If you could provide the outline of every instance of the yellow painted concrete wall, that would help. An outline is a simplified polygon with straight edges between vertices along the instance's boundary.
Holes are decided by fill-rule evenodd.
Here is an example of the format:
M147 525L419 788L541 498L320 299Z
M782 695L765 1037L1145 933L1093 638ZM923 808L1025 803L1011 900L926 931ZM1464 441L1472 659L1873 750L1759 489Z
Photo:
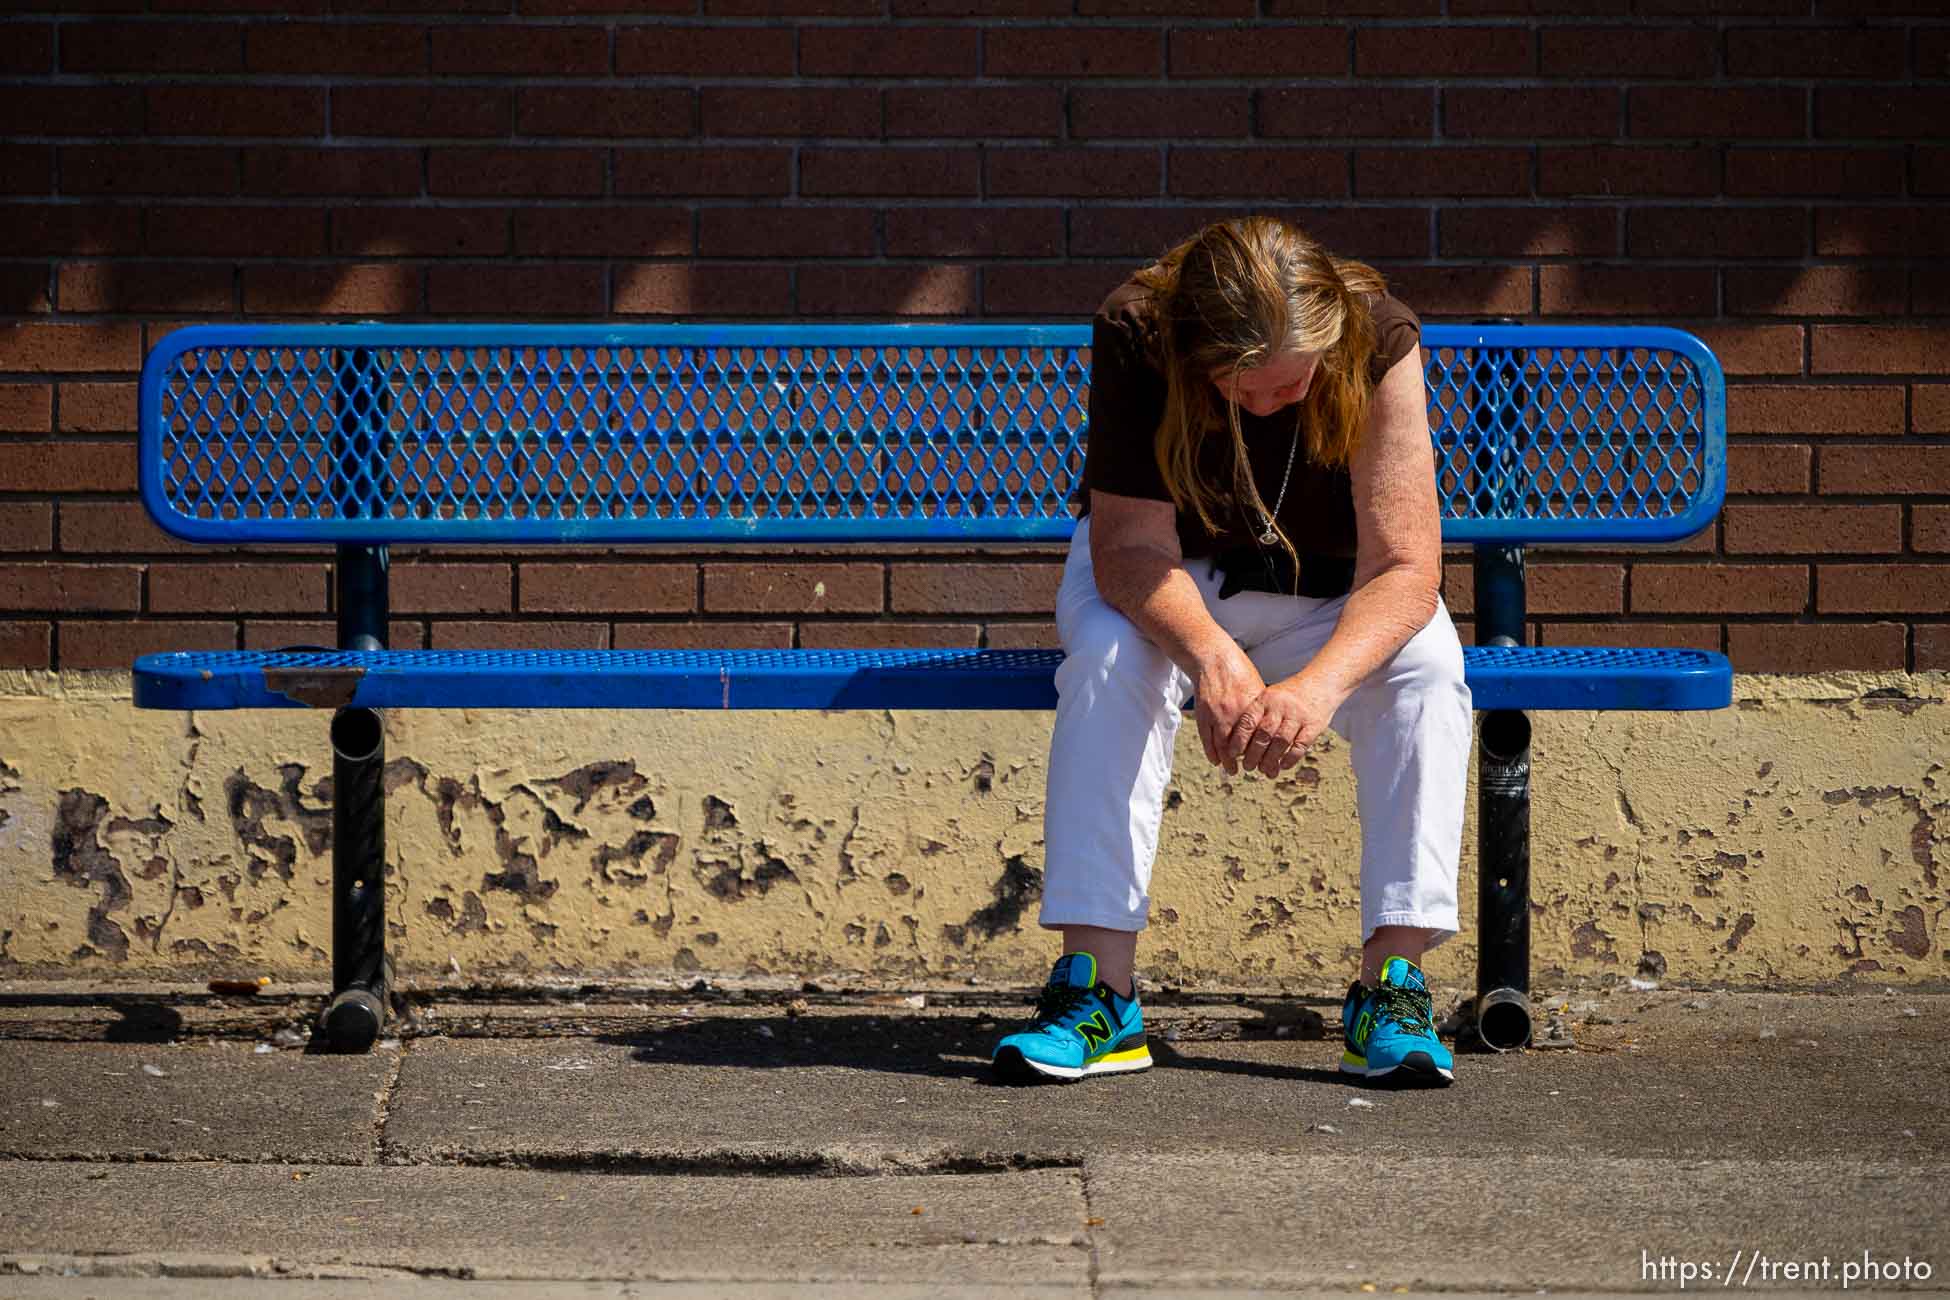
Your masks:
M1037 925L1048 714L419 711L387 716L387 908L400 970L430 981L453 975L864 972L900 979L1039 977L1053 949ZM1738 679L1735 708L1707 714L1534 714L1533 957L1537 977L1634 975L1644 960L1671 980L1783 985L1941 980L1950 975L1950 674ZM169 979L215 972L319 979L328 970L331 764L322 712L151 713L130 706L127 674L0 675L0 975ZM1358 838L1345 745L1332 736L1284 779L1228 778L1208 766L1186 727L1154 885L1154 916L1140 958L1152 980L1326 987L1350 977L1358 951ZM1474 793L1463 862L1464 933L1429 956L1431 977L1459 985L1474 980Z

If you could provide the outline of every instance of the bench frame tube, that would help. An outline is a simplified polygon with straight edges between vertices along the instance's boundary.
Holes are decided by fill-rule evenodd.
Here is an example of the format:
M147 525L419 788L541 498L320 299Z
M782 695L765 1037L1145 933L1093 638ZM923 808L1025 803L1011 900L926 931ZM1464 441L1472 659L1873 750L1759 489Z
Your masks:
M375 1043L387 1019L392 971L385 943L385 751L383 715L371 707L339 707L330 726L334 775L332 899L333 929L333 995L319 1023L328 1049L363 1053ZM372 350L351 349L336 354L334 398L341 448L333 494L338 509L348 517L383 518L388 491L390 396ZM339 544L336 549L335 586L338 649L364 651L387 650L390 609L388 552L386 546Z
M1527 1046L1533 1032L1529 999L1530 721L1521 709L1482 710L1478 734L1478 964L1474 1024L1479 1042L1498 1051ZM1489 516L1521 516L1532 487L1527 459L1533 394L1526 363L1518 351L1484 348L1473 369L1472 425L1479 440L1472 465L1479 508ZM1520 544L1477 543L1474 550L1475 640L1481 646L1523 646L1527 613L1524 551ZM1479 319L1482 325L1515 325L1514 317Z
M1475 1022L1478 1039L1496 1051L1522 1047L1531 1040L1532 1026L1528 995L1530 971L1530 722L1524 710L1493 709L1481 712L1478 737L1478 947ZM1477 645L1521 645L1526 612L1523 548L1479 546L1474 557Z

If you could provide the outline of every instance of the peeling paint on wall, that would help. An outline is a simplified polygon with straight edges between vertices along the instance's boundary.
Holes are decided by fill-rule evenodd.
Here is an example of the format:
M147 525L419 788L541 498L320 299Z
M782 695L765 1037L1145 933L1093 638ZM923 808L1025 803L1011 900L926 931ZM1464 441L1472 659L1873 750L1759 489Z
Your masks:
M1047 967L1054 938L1038 928L1048 714L465 712L404 711L387 716L388 925L401 971L610 975L677 970L1036 979ZM1533 716L1533 968L1538 976L1649 977L1751 984L1940 980L1950 975L1943 865L1950 846L1950 792L1941 739L1950 731L1950 679L1940 674L1875 679L1739 679L1739 708L1707 714L1540 714ZM41 677L0 700L0 967L18 974L166 977L213 970L317 979L327 968L332 781L322 713L155 714L78 675ZM1195 736L1180 746L1153 883L1154 911L1139 961L1152 979L1321 983L1345 978L1358 958L1360 840L1345 746L1332 735L1282 778L1228 777L1204 764ZM1464 933L1429 956L1434 979L1464 986L1473 978L1473 793L1461 883Z
M82 930L96 952L114 962L125 962L130 954L127 933L110 914L128 910L134 892L119 863L101 843L101 830L110 805L100 796L78 788L59 791L51 849L54 877L96 894L88 908ZM85 944L68 955L75 960L94 955Z
M1041 899L1043 882L1042 872L1017 855L1006 859L1000 878L993 885L994 899L973 913L962 924L944 924L942 933L957 947L965 947L971 935L979 939L993 940L1022 929L1031 905ZM906 893L905 878L896 874L889 878L901 880L904 886L895 893Z
M308 807L300 787L308 770L302 764L288 763L279 767L277 790L255 783L241 767L224 779L225 806L239 842L246 850L246 869L254 879L270 871L286 882L293 880L300 851L300 839L306 856L315 858L329 852L332 827L332 782L329 776L316 783L311 793L312 804ZM266 821L294 825L298 836L266 829Z

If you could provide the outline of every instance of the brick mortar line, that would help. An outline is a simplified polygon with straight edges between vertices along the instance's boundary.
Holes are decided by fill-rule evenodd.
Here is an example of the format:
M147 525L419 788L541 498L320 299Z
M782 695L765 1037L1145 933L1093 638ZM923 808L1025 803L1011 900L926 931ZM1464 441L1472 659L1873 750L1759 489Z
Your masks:
M1833 195L1782 194L1724 195L1716 193L1654 196L1643 200L1586 193L1564 194L1434 192L1413 199L1355 193L1302 201L1240 191L1234 193L1131 195L1092 204L1106 210L1238 208L1243 205L1285 212L1321 209L1377 211L1413 210L1433 203L1449 209L1542 211L1620 206L1643 210L1699 208L1746 211L1807 205L1835 210L1867 209L1905 211L1918 207L1917 199L1879 204L1855 202ZM718 196L674 196L663 200L645 193L621 195L579 194L546 197L539 202L515 192L503 194L373 196L376 202L367 207L358 195L305 194L306 206L360 206L367 210L458 211L488 210L512 204L536 211L574 211L611 206L671 207ZM973 192L936 194L834 192L806 195L751 195L747 207L723 200L713 206L746 211L771 211L781 206L854 211L879 206L925 210L955 208L975 212L1014 207L1050 207L1084 201L1076 195L1023 194L992 203ZM90 203L88 195L62 195L63 204L16 204L20 207L168 206L185 208L240 206L285 210L293 206L258 194L214 194L178 204L168 191L129 195L123 205ZM83 252L19 254L6 260L35 261L54 259L132 260L169 258L174 254L142 252L102 255ZM1891 254L1886 260L1910 265L1940 261L1936 253ZM1874 260L1872 256L1822 252L1812 257L1853 263ZM326 253L290 259L297 260L357 256Z
M882 627L900 629L951 622L995 628L1042 628L1051 625L1053 617L1044 612L1002 617L978 612L950 611L906 621L864 619L809 619L799 615L754 611L707 620L656 619L625 611L520 618L484 611L470 615L407 614L391 621L424 629L479 623L510 627L555 627L568 623L630 628L686 628L741 627L757 622L809 627ZM1807 609L1771 611L1649 610L1620 608L1526 615L1529 621L1543 627L1584 627L1626 623L1666 623L1689 627L1865 627L1905 625L1950 627L1942 610L1906 610L1823 612ZM213 624L264 626L297 623L330 624L331 611L296 611L265 615L210 612L191 615L128 613L111 618L90 610L55 616L40 611L9 611L4 620L40 620L57 629L73 622L104 626L141 625L159 627ZM1474 610L1452 610L1461 619L1473 618Z
M578 75L556 72L407 72L165 69L0 73L0 87L126 90L216 85L248 90L337 86L356 89L420 89L434 76L440 89L580 89L596 92L644 89L767 89L816 92L903 89L1143 88L1284 90L1319 88L1446 88L1465 81L1464 89L1534 87L1686 90L1758 88L1791 89L1872 89L1880 85L1934 84L1945 77L1897 75L1837 78L1818 75L1755 74L1720 78L1633 74L1469 72L1318 73L1298 82L1283 73L1180 74L948 73L881 71L809 74L714 72L652 72Z
M12 12L0 19L0 26L237 28L241 32L266 23L337 27L426 27L453 30L479 30L483 17L492 20L491 30L563 29L660 30L770 30L785 22L796 29L877 31L892 28L1027 32L1054 30L1168 30L1257 32L1268 28L1327 29L1343 25L1374 30L1466 28L1560 30L1694 32L1866 32L1945 27L1950 20L1928 12L1877 14L1595 14L1367 15L1203 16L1195 14L1055 15L851 15L787 14L773 16L605 13L582 16L377 11L289 14L269 5L258 13L71 13L56 9ZM1457 23L1443 24L1444 17L1458 17Z
M563 266L625 268L645 265L895 267L972 266L1002 270L1072 265L1085 270L1149 255L1150 245L1133 245L1126 251L1063 255L996 252L912 252L825 256L767 255L755 252L574 255L455 253L353 253L303 256L199 254L195 255L63 256L0 260L0 269L52 261L60 268L117 270L163 263L208 271L235 265L239 272L288 268L307 271L385 267L412 270L450 268L455 265L528 271ZM1527 256L1523 261L1502 261L1480 256L1370 257L1364 260L1381 271L1470 269L1501 270L1541 269L1754 272L1829 270L1884 273L1923 270L1909 260L1761 257L1730 263L1703 254L1692 258L1556 253ZM1714 326L1756 324L1937 330L1945 312L1811 314L1803 309L1724 311L1717 315L1680 317L1642 312L1629 306L1598 312L1568 312L1564 315L1620 314L1666 321L1691 318ZM244 282L231 283L232 305L220 307L106 307L0 315L0 325L39 324L77 326L171 320L179 317L259 319L271 315L307 316L297 309L238 309ZM1423 320L1438 324L1440 313L1428 313ZM1608 299L1586 299L1601 307Z
M1092 270L1147 255L1134 247L1131 251L1081 254L919 253L804 256L735 252L712 255L674 253L631 255L356 253L291 256L219 254L52 255L0 260L0 267L48 262L80 269L188 263L200 270L234 264L253 269L284 267L306 270L376 266L424 269L462 263L527 270L560 265L831 266L846 268L877 265L925 267L951 261L1001 269L1071 266ZM1891 272L1927 270L1932 259L1846 259L1831 255L1799 258L1758 256L1731 263L1707 255L1650 257L1556 253L1503 259L1483 255L1375 256L1364 259L1379 269L1535 269L1740 271L1839 270ZM1817 314L1799 310L1698 313L1649 313L1627 306L1608 309L1608 314L1627 314L1661 321L1690 320L1715 325L1753 323L1800 324L1813 328L1876 325L1894 329L1938 330L1942 312ZM267 316L281 313L238 309L113 307L0 315L0 324L70 326L171 322L178 317ZM873 211L864 205L839 211ZM1430 313L1424 321L1437 320L1442 313ZM1611 299L1590 299L1597 306Z
M979 210L1018 207L1075 207L1075 198L1046 195L995 195L991 204L971 195L706 195L699 193L605 195L449 195L435 192L418 195L296 195L292 197L227 191L197 195L57 193L0 197L0 213L10 209L146 210L227 207L310 210L357 209L384 212L435 212L491 209L578 210L597 207L701 207L755 209L787 199L801 199L804 207L962 207ZM1725 195L1721 193L1624 195L1468 195L1468 210L1653 209L1756 209L1869 210L1873 212L1912 212L1916 200L1902 195ZM1268 208L1355 207L1393 210L1448 205L1444 198L1349 195L1330 199L1281 199L1261 195ZM1227 199L1194 195L1113 195L1091 205L1107 210L1226 207ZM1159 142L1142 138L1130 144L1043 144L981 140L981 146L1026 154L1068 152L1151 152ZM37 261L69 253L31 253L20 258ZM1932 261L1935 256L1918 253L1906 261ZM1432 152L1412 145L1389 152ZM1332 148L1295 147L1311 152L1332 152ZM1241 148L1236 144L1210 144L1204 148ZM792 149L774 141L761 148ZM1830 257L1849 257L1849 253L1816 253Z
M1042 627L1053 623L1053 610L1001 615L975 611L952 610L887 619L873 616L821 617L759 610L726 613L706 619L657 618L630 611L585 611L546 616L514 617L492 611L448 615L422 614L402 615L398 622L418 621L434 626L486 622L510 626L552 627L564 622L586 622L605 617L609 624L633 627L703 628L746 625L755 622L791 622L800 627L872 627L909 628L951 621L997 627ZM1759 626L1798 622L1812 626L1869 626L1900 622L1929 624L1945 619L1944 612L1927 609L1834 612L1780 611L1644 610L1623 606L1609 610L1576 610L1558 614L1531 612L1527 617L1543 625L1597 625L1619 622L1667 622L1692 626L1730 625ZM211 613L174 617L131 614L122 618L96 617L91 611L62 616L22 610L29 617L105 623L192 623L224 618L260 624L286 622L329 621L330 612L301 612L270 615Z
M439 89L585 90L595 94L636 90L689 90L700 100L704 91L766 89L815 95L846 91L872 93L893 90L1204 90L1273 93L1314 90L1585 90L1702 92L1788 90L1806 93L1940 88L1950 84L1950 75L1901 74L1839 78L1833 76L1764 74L1721 76L1686 76L1431 72L1364 74L1352 71L1314 75L1297 82L1278 73L1213 76L1134 74L1112 76L870 73L799 76L692 73L590 74L582 77L542 73L359 73L248 71L61 72L44 75L0 75L0 89L86 89L139 91L171 88L416 90L437 76Z

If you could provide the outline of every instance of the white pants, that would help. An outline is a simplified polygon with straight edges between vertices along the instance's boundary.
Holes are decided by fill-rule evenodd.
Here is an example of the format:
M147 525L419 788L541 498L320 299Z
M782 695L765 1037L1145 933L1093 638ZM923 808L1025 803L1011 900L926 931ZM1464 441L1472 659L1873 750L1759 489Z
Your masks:
M1178 729L1194 684L1151 640L1100 597L1091 566L1088 516L1076 528L1056 604L1057 629L1067 656L1055 678L1059 699L1051 743L1045 809L1045 882L1039 920L1044 928L1079 925L1137 932L1148 921L1149 884ZM1330 723L1349 745L1362 835L1361 896L1363 943L1379 925L1429 928L1431 948L1458 932L1457 881L1472 725L1472 696L1464 681L1461 645L1445 605L1431 621L1348 697ZM1268 684L1292 675L1310 661L1334 631L1347 596L1324 600L1244 591L1221 601L1208 558L1185 561L1216 623L1236 640Z

